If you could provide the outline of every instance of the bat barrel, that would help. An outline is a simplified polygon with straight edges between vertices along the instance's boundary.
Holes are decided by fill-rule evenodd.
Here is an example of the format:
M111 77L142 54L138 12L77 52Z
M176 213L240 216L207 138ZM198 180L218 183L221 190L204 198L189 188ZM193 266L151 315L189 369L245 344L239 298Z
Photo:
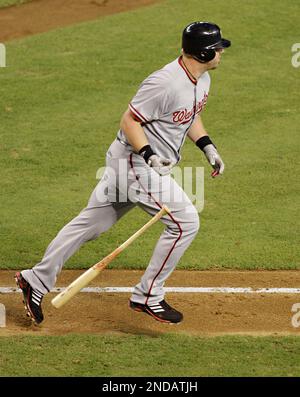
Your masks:
M99 274L100 270L101 269L94 268L94 266L93 266L85 272L79 277L70 284L65 290L60 293L54 298L53 298L51 302L54 307L59 308L65 304L68 301L83 288Z

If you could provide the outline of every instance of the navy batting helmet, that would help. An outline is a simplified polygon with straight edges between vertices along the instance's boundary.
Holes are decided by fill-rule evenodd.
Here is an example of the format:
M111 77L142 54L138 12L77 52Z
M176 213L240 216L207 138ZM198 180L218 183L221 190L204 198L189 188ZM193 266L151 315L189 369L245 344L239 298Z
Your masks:
M230 41L221 37L221 31L218 25L212 23L206 22L194 22L185 27L182 36L182 47L185 53L190 55L198 61L202 63L208 62L212 60L215 56L215 50L229 47L231 45Z

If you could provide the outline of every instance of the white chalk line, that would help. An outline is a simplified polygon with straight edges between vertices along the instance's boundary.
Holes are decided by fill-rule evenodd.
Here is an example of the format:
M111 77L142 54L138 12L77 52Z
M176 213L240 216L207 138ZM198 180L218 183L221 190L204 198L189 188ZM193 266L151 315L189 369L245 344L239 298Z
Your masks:
M164 290L171 293L198 293L213 294L217 293L232 294L300 294L300 288L270 288L254 289L250 287L246 288L238 287L165 287ZM133 293L133 287L88 287L83 289L79 292L86 293ZM15 287L0 287L0 294L20 293L22 291ZM51 292L56 293L63 292L66 288L62 287L58 287L51 290Z

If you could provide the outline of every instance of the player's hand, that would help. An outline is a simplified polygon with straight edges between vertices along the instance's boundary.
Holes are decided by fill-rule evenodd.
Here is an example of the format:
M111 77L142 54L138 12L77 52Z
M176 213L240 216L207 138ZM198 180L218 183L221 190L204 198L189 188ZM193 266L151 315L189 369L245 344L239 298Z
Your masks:
M215 177L220 174L223 174L225 166L217 150L213 144L207 144L203 149L203 150L208 161L213 168L214 170L210 176Z
M171 170L173 165L171 161L171 160L160 157L158 155L154 154L150 156L147 163L150 167L152 167L155 172L162 176L165 175L169 174Z

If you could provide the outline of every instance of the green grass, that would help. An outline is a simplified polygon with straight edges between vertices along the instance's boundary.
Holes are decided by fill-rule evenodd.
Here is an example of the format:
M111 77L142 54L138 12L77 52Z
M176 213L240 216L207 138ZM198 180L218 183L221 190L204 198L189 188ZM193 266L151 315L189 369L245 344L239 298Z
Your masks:
M8 7L9 6L23 4L23 3L31 1L32 0L0 0L0 8Z
M0 231L1 235L0 268L15 268L31 266L40 259L47 245L63 225L78 213L86 203L96 181L96 171L103 163L106 150L115 136L121 115L143 78L176 57L179 53L181 29L190 22L197 19L214 21L221 25L225 37L232 39L233 45L224 55L221 68L211 73L212 83L210 96L203 119L226 164L226 172L222 178L214 180L209 178L210 170L203 155L189 142L185 145L181 166L205 166L205 208L201 215L202 229L180 263L181 268L207 269L211 268L278 269L300 268L296 229L299 225L298 149L299 145L299 95L298 84L300 69L291 68L291 47L300 37L298 18L300 7L297 0L286 2L263 0L238 1L202 0L200 8L197 0L169 0L162 4L128 13L116 15L12 42L7 45L7 68L0 69L0 158L1 186ZM299 357L300 339L296 337L230 337L204 338L185 335L141 336L112 336L68 335L56 337L1 337L0 376L162 376L300 376ZM88 267L113 249L149 218L139 210L133 210L115 227L96 241L86 245L68 262L66 267ZM157 225L114 261L113 267L145 268L162 227ZM0 1L0 7L9 1ZM143 256L139 244L143 245Z
M1 338L1 349L0 376L173 376L283 376L300 376L299 352L300 342L299 337L227 337L207 338L173 335L167 335L155 337L137 336L86 336L71 335L56 337L38 337L34 336Z
M300 7L298 0L286 2L268 0L243 2L232 0L226 2L203 0L200 8L197 0L171 0L151 7L116 15L12 42L7 45L7 68L0 69L0 134L1 206L0 213L1 233L0 268L30 267L39 261L46 247L63 225L79 213L85 205L96 183L95 175L98 167L103 166L105 153L116 134L122 113L141 82L147 75L177 57L179 53L181 32L184 26L195 19L216 21L222 28L224 36L232 40L232 47L225 52L220 68L211 73L212 83L210 97L202 119L227 165L224 176L213 181L210 177L210 169L202 153L189 142L185 145L181 166L205 166L205 207L201 215L202 229L180 262L180 268L207 269L211 268L274 269L299 268L298 244L299 210L298 156L299 138L299 91L297 87L300 71L291 66L291 47L300 37L298 18ZM67 263L67 267L88 267L113 249L146 221L149 217L137 209L130 213L115 227L96 241L86 245ZM113 267L142 268L147 264L161 228L157 226L149 231L114 262ZM142 256L139 243L144 245Z

